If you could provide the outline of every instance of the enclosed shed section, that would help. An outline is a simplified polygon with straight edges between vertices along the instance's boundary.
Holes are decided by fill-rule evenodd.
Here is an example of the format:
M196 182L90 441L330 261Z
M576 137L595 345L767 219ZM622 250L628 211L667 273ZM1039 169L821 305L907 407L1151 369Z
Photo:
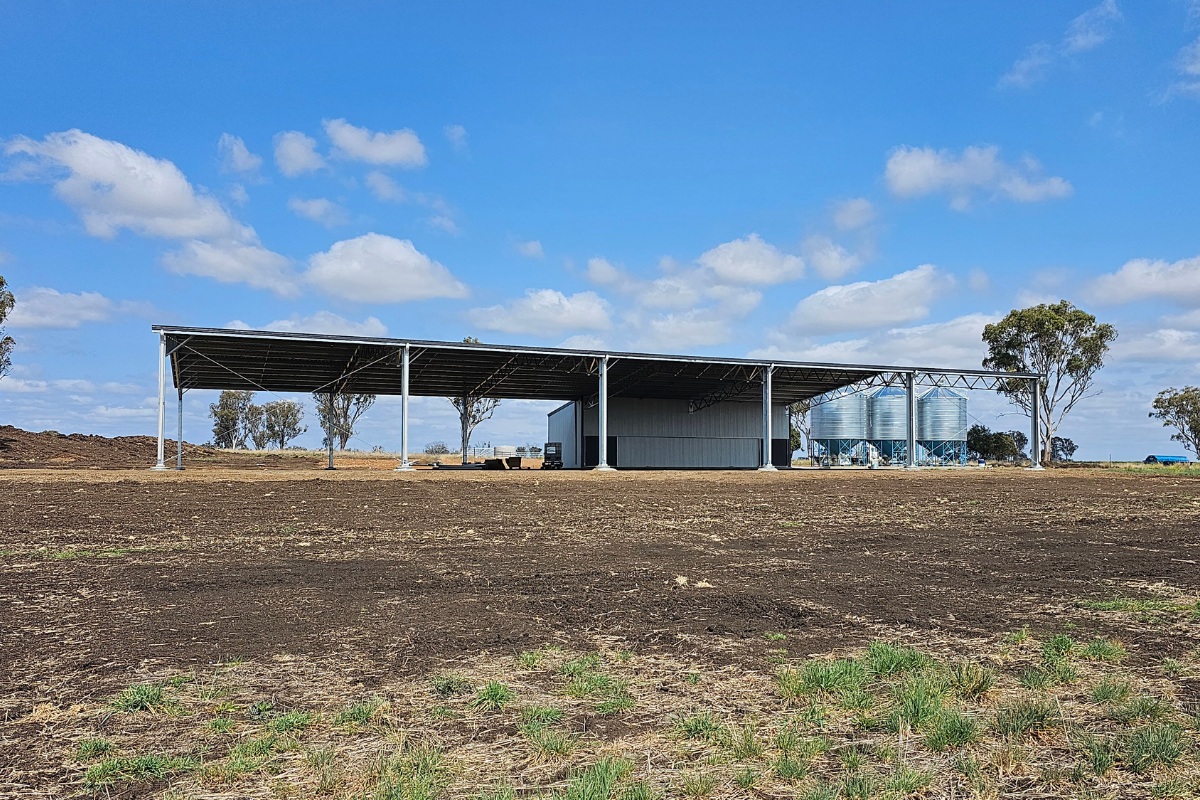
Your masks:
M725 401L692 411L687 400L631 398L613 398L608 405L607 463L617 468L758 468L763 463L762 444L763 410L760 403ZM564 468L584 468L599 464L599 407L575 400L558 408L548 415L548 441L562 441ZM778 468L791 465L788 438L773 438L770 462ZM788 428L786 404L772 404L772 431L786 433Z

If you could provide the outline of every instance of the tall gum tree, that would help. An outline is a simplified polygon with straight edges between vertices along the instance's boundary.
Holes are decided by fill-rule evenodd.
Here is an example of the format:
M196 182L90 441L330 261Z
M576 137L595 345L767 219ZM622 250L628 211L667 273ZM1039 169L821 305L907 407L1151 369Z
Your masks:
M1041 448L1043 464L1051 461L1051 442L1063 419L1080 400L1098 393L1091 390L1095 376L1104 363L1105 356L1118 334L1113 325L1097 322L1096 317L1063 300L1054 304L1044 304L1012 311L1000 322L984 326L983 339L988 348L988 355L983 361L984 368L1006 372L1038 372L1045 376L1039 383L1040 430L1042 441L1030 445ZM1021 408L1028 416L1032 414L1032 398L1027 381L1014 379L1002 383L997 391Z

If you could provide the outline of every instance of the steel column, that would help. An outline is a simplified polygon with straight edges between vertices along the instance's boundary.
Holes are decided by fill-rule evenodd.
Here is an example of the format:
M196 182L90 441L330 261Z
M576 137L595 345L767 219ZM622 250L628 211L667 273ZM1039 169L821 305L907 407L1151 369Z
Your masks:
M326 435L327 443L327 465L326 470L334 470L334 445L333 441L334 433L333 428L335 424L333 418L334 393L329 392L327 401L329 404Z
M414 467L409 463L408 420L409 395L410 359L410 346L405 343L401 355L401 449L402 461L395 471L414 471Z
M916 386L915 373L907 373L905 377L906 397L907 436L906 441L906 468L917 468L917 441L916 396L915 392Z
M763 447L762 462L759 471L777 471L771 460L772 418L772 384L773 364L764 368L762 375L763 427Z
M1030 451L1031 463L1030 470L1043 470L1044 468L1041 463L1041 434L1040 415L1041 409L1040 386L1040 379L1030 379L1031 401L1030 407L1031 411L1031 430Z
M184 390L178 387L177 402L177 441L176 470L183 471L183 402Z
M156 463L151 469L158 471L163 471L167 469L165 462L165 401L166 363L166 335L160 332L160 339L158 351L158 375L159 379L158 396L158 422L157 459Z
M598 463L595 469L599 471L610 471L615 469L607 463L608 407L608 380L607 373L608 359L606 355L599 360L598 401Z

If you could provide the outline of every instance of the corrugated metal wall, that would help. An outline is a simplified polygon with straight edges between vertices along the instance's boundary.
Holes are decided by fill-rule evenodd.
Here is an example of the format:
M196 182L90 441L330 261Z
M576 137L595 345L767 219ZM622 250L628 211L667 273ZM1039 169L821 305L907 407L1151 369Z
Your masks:
M576 401L567 404L552 412L548 417L548 432L547 441L561 442L563 447L563 462L564 468L580 468L579 437L577 423L580 403Z
M762 405L754 402L723 402L690 414L686 400L615 398L609 403L609 434L617 439L617 467L703 468L708 467L757 467L761 464ZM785 440L788 434L786 405L776 404L772 410L772 437ZM598 407L583 411L584 435L598 435Z

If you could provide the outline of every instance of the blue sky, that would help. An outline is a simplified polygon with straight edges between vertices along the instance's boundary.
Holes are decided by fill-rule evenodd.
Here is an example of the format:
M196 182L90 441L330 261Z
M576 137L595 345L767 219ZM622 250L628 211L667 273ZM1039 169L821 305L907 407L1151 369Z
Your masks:
M113 434L150 433L154 428L155 322L451 339L840 361L979 367L981 327L1015 307L1066 298L1117 326L1121 333L1096 388L1062 425L1084 458L1133 458L1180 449L1146 413L1158 389L1200 382L1200 1L1153 2L966 3L430 3L329 5L9 3L0 13L0 267L19 303L6 327L18 342L12 374L0 381L0 421L24 427ZM514 445L543 440L545 403L510 402L477 433L480 440ZM454 440L455 414L443 399L415 403L412 441ZM398 409L382 399L351 446L398 446ZM1025 427L993 394L972 393L971 414L993 427ZM187 437L208 439L207 392L188 396Z

